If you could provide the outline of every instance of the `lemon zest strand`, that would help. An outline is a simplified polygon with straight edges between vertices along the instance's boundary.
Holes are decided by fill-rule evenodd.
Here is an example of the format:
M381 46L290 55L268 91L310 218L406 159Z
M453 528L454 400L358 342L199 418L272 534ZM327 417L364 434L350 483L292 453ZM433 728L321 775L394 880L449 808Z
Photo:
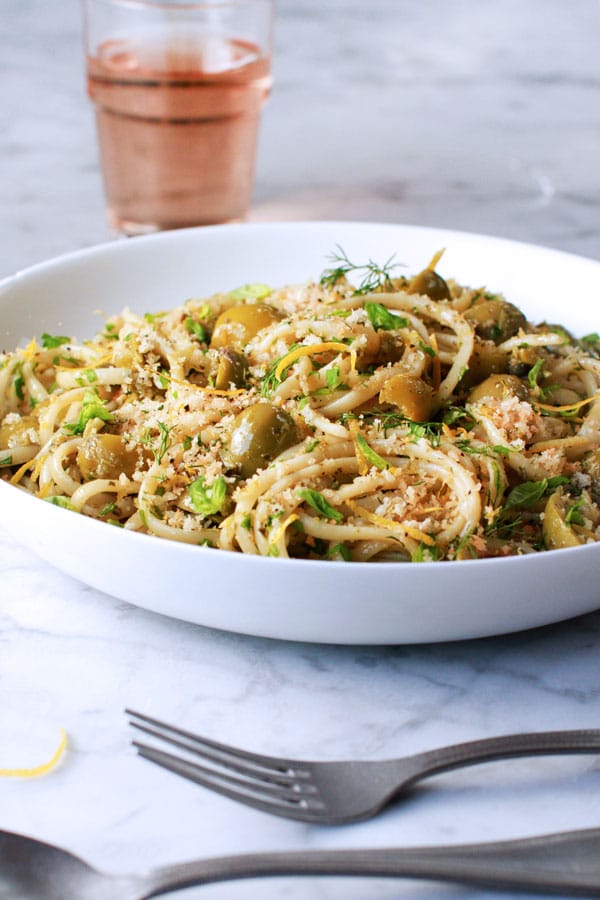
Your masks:
M424 543L428 546L435 546L435 540L429 535L417 529L394 520L381 516L350 500L344 501L350 508L354 512L372 522L384 528L395 531L400 530L413 539Z
M24 349L23 352L25 359L28 360L32 359L35 354L37 350L37 343L34 337L27 345Z
M357 441L357 436L360 432L359 423L352 419L349 423L349 429L352 439L358 466L358 474L362 476L366 474L369 470L369 466L366 461Z
M535 402L535 406L545 411L555 412L574 411L600 398L600 392L598 392L587 398L572 404L568 404L559 406L556 406Z
M33 457L32 459L25 462L19 468L10 479L10 483L14 485L18 484L27 471L35 465L37 457Z
M0 777L36 778L47 774L57 766L67 746L67 735L65 730L61 727L60 732L61 737L57 748L51 758L46 762L33 767L17 768L0 768Z
M295 513L292 513L279 525L276 531L270 540L270 543L273 544L277 543L284 534L288 527L295 521L299 520L299 516Z
M279 362L275 370L275 376L280 381L282 373L286 369L299 358L317 353L333 350L350 353L351 357L351 367L354 371L356 363L356 351L344 343L336 341L323 342L307 345L303 345L292 350L285 355Z
M434 255L425 270L431 270L431 271L435 270L437 264L444 254L445 252L445 247L437 251Z

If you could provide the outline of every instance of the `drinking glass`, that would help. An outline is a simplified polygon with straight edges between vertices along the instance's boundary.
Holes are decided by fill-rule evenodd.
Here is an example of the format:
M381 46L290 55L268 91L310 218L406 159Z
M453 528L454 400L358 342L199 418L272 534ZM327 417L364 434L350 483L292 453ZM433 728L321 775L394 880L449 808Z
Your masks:
M88 92L95 109L108 221L115 230L127 236L180 227L243 220L250 206L261 109L269 93L274 0L210 0L206 2L184 2L180 0L83 0Z

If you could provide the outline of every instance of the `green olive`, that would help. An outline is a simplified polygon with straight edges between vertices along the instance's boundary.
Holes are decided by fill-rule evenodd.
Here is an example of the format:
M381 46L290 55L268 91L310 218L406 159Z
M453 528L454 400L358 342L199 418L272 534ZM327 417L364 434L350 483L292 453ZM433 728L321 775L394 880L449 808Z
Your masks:
M448 286L446 282L437 272L432 269L426 268L412 278L407 289L408 293L424 295L435 301L451 299L451 294Z
M219 351L214 379L214 384L217 389L224 390L243 387L246 383L248 375L248 361L243 353L232 350L227 347Z
M22 416L13 422L3 424L0 428L0 450L5 450L17 444L32 444L27 436L27 432L33 427L37 432L37 423L33 416Z
M262 402L245 409L236 416L230 436L229 455L231 462L239 471L242 478L250 478L258 469L263 468L285 450L298 442L300 438L296 424L287 412L266 402Z
M434 392L431 386L419 377L407 374L400 373L391 377L384 385L379 394L379 400L383 403L388 403L396 407L405 416L413 421L424 422L430 419L434 409Z
M473 351L469 360L468 369L460 386L471 386L480 383L490 375L505 372L509 364L509 354L496 346L493 341L484 341L476 336Z
M522 312L515 306L507 301L500 299L492 299L475 305L465 311L464 316L473 326L478 336L486 340L490 340L498 344L517 334L520 329L526 327L527 321Z
M543 529L544 542L547 549L557 549L578 546L584 542L566 521L566 504L562 489L558 488L548 499L544 510Z
M101 479L117 479L123 472L128 478L132 476L139 462L138 449L128 449L121 435L105 434L90 434L82 443L77 455L77 463L84 480Z
M276 323L284 318L283 314L267 303L258 303L239 304L223 311L217 318L210 342L211 348L224 348L241 349L260 331Z
M476 402L485 398L500 401L509 397L516 397L520 400L527 400L529 395L527 389L521 380L516 376L508 374L492 374L470 391L468 398L469 402Z

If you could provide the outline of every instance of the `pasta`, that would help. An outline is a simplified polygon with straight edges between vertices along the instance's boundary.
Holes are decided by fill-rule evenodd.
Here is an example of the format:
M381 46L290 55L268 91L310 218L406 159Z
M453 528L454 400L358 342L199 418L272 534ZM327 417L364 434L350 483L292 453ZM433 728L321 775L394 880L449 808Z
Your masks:
M47 501L116 526L190 544L258 555L346 561L437 561L513 555L579 545L600 540L600 338L593 334L577 340L561 326L530 323L521 311L501 295L444 279L437 270L441 252L416 276L395 276L393 263L353 265L341 250L319 281L279 288L253 284L204 299L191 299L171 310L141 315L127 310L106 320L101 331L89 342L47 333L22 348L0 355L0 474L3 479Z

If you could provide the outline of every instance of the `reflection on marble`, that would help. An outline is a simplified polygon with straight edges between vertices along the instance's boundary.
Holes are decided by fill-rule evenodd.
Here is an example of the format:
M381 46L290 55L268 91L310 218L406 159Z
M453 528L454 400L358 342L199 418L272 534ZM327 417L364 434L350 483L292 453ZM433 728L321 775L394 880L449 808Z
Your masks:
M122 872L206 854L267 848L409 844L492 839L599 824L600 761L592 756L498 763L437 777L373 822L320 830L241 808L135 758L122 709L127 705L183 723L215 737L269 752L327 758L346 756L378 758L506 731L600 726L600 613L531 632L467 643L389 648L308 646L224 634L155 616L87 588L56 571L13 542L6 521L0 535L0 748L0 766L48 756L64 725L71 744L61 767L43 780L0 780L0 827L29 832L70 848L107 870ZM549 245L600 259L600 192L597 172L600 114L597 56L600 4L589 0L476 3L334 0L281 0L277 35L276 86L264 118L252 219L334 218L396 221L480 231ZM4 0L1 33L0 271L3 275L57 253L107 240L91 115L83 88L78 5L62 1ZM186 896L280 900L391 900L395 898L480 898L484 891L408 882L279 879L191 891Z

